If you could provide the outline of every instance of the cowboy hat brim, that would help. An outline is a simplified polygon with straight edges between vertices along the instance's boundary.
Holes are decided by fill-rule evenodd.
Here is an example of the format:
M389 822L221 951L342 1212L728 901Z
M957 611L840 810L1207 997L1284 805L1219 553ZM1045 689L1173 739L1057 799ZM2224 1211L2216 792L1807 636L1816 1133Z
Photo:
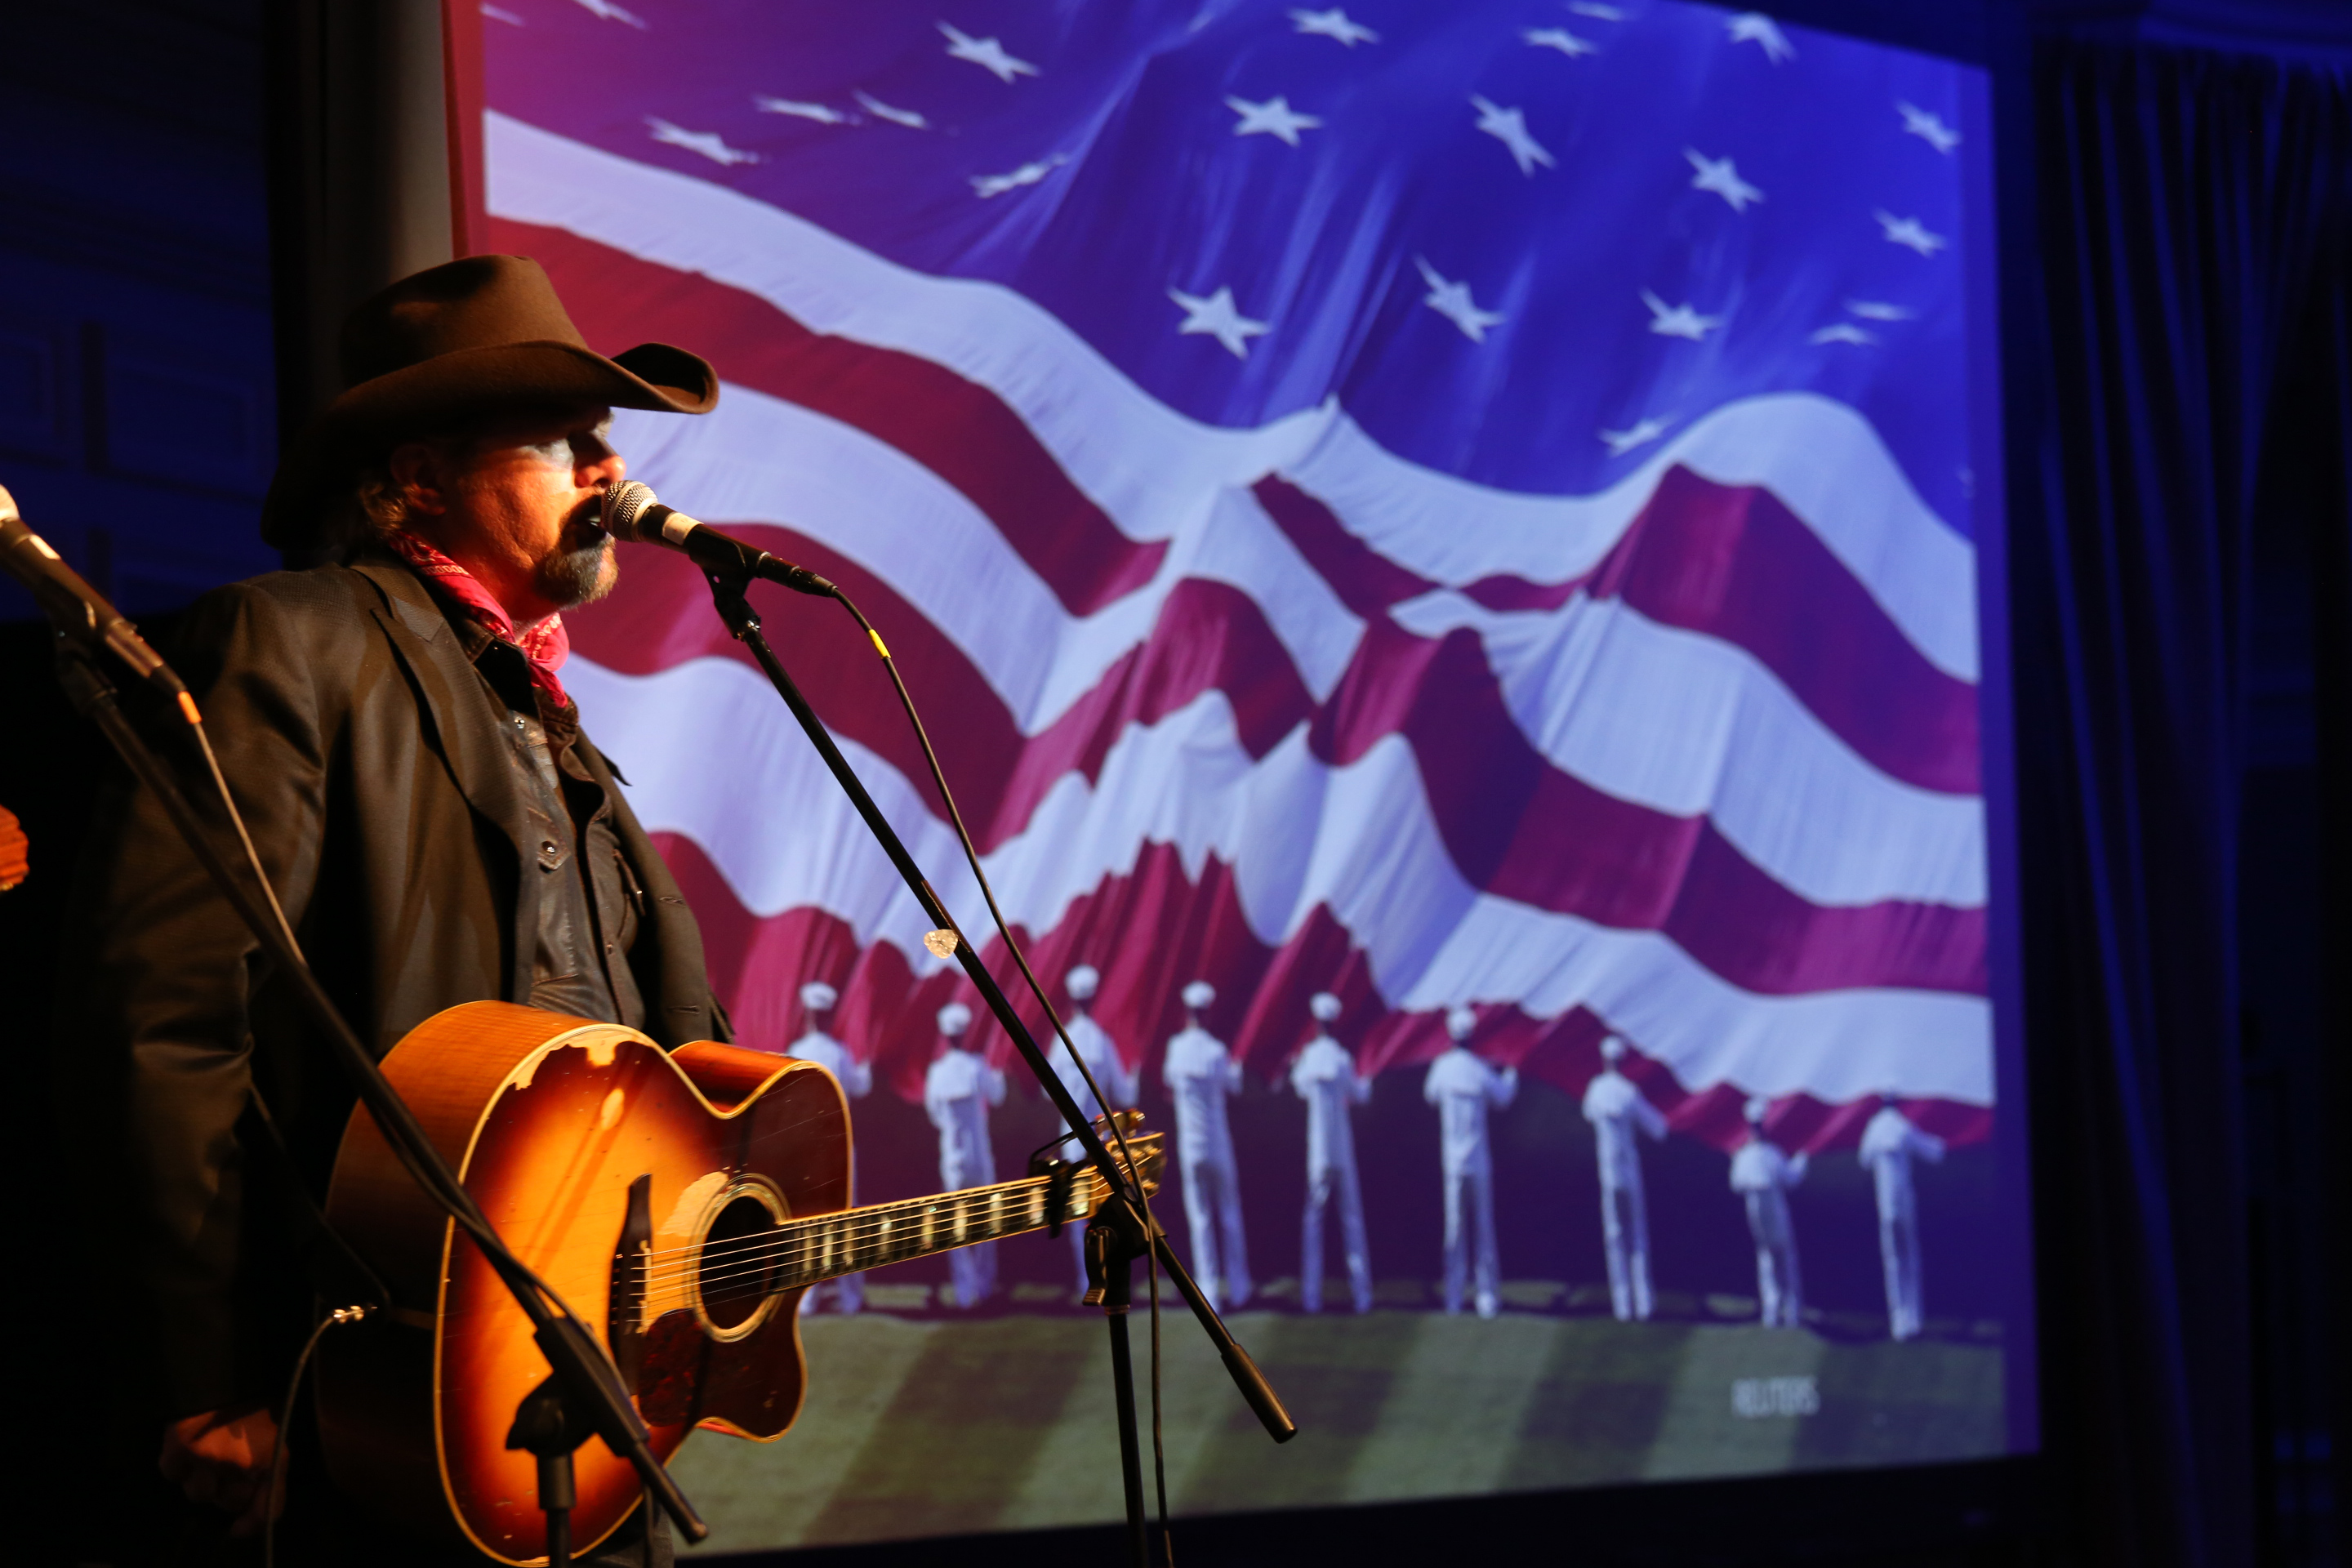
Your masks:
M261 531L266 542L286 551L313 547L320 542L330 508L363 463L381 456L386 443L409 438L496 410L551 405L585 404L692 415L707 414L718 402L718 377L701 357L665 343L644 343L608 359L573 342L539 340L454 350L364 381L336 397L283 456L262 508Z

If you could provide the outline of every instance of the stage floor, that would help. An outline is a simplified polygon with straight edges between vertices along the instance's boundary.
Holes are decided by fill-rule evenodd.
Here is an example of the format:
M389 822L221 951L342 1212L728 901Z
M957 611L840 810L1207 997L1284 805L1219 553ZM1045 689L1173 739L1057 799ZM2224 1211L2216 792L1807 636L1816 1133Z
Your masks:
M1239 1311L1231 1325L1286 1400L1302 1431L1276 1448L1248 1415L1188 1312L1163 1311L1165 1428L1171 1509L1208 1513L1663 1479L1973 1458L2000 1454L2003 1435L2000 1346L1935 1340L1839 1344L1809 1331L1689 1322L1622 1324L1605 1318L1507 1312L1494 1321L1384 1308L1368 1315ZM678 1455L676 1472L714 1530L702 1553L1116 1521L1122 1515L1105 1331L1099 1317L1079 1313L916 1319L871 1312L803 1320L811 1373L808 1400L798 1424L775 1444L759 1445L698 1432ZM1149 1318L1133 1319L1139 1377Z

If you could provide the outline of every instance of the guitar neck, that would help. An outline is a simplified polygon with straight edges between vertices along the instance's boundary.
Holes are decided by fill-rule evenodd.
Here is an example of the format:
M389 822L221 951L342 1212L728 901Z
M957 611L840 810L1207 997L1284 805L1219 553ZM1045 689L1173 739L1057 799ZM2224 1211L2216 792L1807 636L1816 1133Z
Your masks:
M772 1288L790 1289L1045 1227L1050 1223L1051 1178L1041 1176L785 1222L763 1238L762 1248L772 1264ZM1091 1182L1083 1173L1066 1187L1064 1221L1084 1225L1094 1208Z

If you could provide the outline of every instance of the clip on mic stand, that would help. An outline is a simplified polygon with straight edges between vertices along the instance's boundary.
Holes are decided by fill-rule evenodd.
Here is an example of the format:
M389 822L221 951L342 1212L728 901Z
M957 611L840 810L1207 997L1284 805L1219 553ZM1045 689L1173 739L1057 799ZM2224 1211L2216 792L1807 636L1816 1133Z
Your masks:
M1181 1262L1161 1229L1148 1222L1131 1195L1129 1181L926 879L763 636L760 618L744 595L752 577L748 566L705 572L718 612L732 637L748 647L936 929L950 933L960 965L1017 1048L1080 1147L1118 1201L1087 1233L1090 1282L1097 1278L1109 1325L1130 1541L1137 1568L1147 1568L1146 1522L1127 1320L1133 1262L1153 1254L1207 1333L1245 1402L1276 1443L1287 1442L1298 1430L1276 1394Z
M60 638L59 679L74 705L100 729L140 781L155 795L187 846L254 936L292 982L299 1000L341 1056L362 1103L418 1184L472 1237L533 1325L535 1341L550 1363L551 1373L523 1403L509 1446L530 1448L540 1459L541 1500L548 1520L551 1568L563 1568L568 1560L568 1515L572 1489L572 1452L592 1434L602 1437L615 1455L630 1459L647 1488L689 1541L701 1542L710 1531L649 1447L647 1430L619 1383L607 1354L568 1310L559 1313L548 1303L535 1277L504 1245L324 991L300 952L224 859L167 767L120 707L116 686L96 660L78 619L52 614Z

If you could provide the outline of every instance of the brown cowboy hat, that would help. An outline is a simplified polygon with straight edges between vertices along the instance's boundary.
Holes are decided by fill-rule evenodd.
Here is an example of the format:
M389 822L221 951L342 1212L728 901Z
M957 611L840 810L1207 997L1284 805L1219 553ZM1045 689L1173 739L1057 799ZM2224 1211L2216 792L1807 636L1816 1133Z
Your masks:
M353 309L341 330L340 362L346 387L283 456L262 509L264 540L284 550L319 544L336 490L393 441L415 437L500 407L579 403L697 415L710 411L719 398L717 374L702 358L669 345L646 342L608 359L591 351L568 317L542 268L525 257L491 255L465 258L403 279Z

